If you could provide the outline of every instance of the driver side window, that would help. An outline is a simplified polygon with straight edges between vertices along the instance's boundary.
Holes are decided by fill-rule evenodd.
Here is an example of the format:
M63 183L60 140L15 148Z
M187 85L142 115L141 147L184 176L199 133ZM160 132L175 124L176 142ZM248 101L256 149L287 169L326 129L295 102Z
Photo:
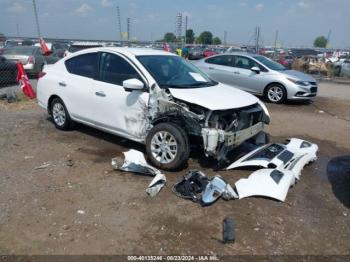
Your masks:
M100 67L98 80L101 81L121 86L123 85L123 81L134 78L138 79L142 81L141 77L139 75L133 67L126 60L119 56L114 54L108 53L101 53L100 60Z

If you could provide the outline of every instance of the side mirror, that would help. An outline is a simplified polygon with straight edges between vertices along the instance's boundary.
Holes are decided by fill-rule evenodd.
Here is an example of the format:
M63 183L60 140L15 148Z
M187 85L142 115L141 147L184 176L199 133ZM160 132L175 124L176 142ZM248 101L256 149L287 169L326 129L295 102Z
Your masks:
M255 66L251 68L251 71L255 72L257 74L261 73L260 72L260 68Z
M126 91L138 90L142 90L144 88L144 84L139 80L135 78L131 78L133 79L130 79L123 81L123 86Z

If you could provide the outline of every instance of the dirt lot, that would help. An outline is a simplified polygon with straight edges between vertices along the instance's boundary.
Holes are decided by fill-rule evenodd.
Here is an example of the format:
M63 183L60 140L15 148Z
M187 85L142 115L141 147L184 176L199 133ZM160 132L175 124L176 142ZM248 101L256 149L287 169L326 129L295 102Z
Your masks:
M349 254L350 246L350 179L332 179L326 170L328 161L334 156L350 154L350 96L339 96L337 85L333 85L334 95L329 95L333 90L324 86L325 94L332 98L318 97L313 104L291 103L287 105L268 105L273 122L267 128L274 141L281 141L291 136L306 139L319 145L319 160L303 169L300 183L290 189L285 203L263 198L252 198L230 201L220 200L211 206L203 208L192 202L176 197L171 191L171 187L188 169L201 169L209 175L219 174L232 184L240 178L248 176L252 171L214 171L214 165L209 164L201 157L192 158L186 170L174 173L166 172L168 184L155 198L147 197L145 190L150 181L150 177L113 171L110 165L111 158L130 148L144 150L141 145L80 125L74 131L64 132L56 130L44 111L33 102L22 102L14 104L0 103L0 254L170 254L209 254L226 255L258 254L262 255L275 254L322 255ZM236 222L236 243L222 245L222 220L227 216L233 216ZM44 164L49 164L45 169L35 169Z

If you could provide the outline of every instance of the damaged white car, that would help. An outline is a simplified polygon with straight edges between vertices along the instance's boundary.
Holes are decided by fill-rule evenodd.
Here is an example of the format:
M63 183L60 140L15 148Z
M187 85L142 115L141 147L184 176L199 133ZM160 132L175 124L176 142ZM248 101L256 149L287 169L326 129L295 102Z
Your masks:
M201 144L206 155L214 157L220 161L224 160L228 152L248 139L261 139L264 135L263 131L264 125L269 123L269 113L262 102L250 94L214 81L204 73L187 61L171 53L156 50L144 49L101 47L81 51L62 59L53 65L45 66L44 72L38 82L37 92L38 104L47 109L53 120L56 127L63 130L69 129L74 121L78 122L145 144L148 159L154 166L167 170L178 169L188 161L191 144Z

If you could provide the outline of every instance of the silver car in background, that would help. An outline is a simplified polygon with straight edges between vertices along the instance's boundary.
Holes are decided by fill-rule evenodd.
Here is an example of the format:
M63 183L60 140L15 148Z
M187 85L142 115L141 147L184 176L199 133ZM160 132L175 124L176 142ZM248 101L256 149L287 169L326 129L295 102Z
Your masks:
M7 60L15 62L19 61L22 62L23 66L25 70L28 75L36 75L40 72L41 72L46 62L45 58L42 53L41 48L36 46L16 46L12 47L8 47L4 49L2 56L6 58Z
M318 87L315 78L295 70L288 70L283 66L264 56L252 54L240 53L225 54L217 55L194 62L195 65L205 72L215 80L238 88L251 93L265 97L269 102L276 103L281 103L287 100L302 100L309 99L316 96Z

